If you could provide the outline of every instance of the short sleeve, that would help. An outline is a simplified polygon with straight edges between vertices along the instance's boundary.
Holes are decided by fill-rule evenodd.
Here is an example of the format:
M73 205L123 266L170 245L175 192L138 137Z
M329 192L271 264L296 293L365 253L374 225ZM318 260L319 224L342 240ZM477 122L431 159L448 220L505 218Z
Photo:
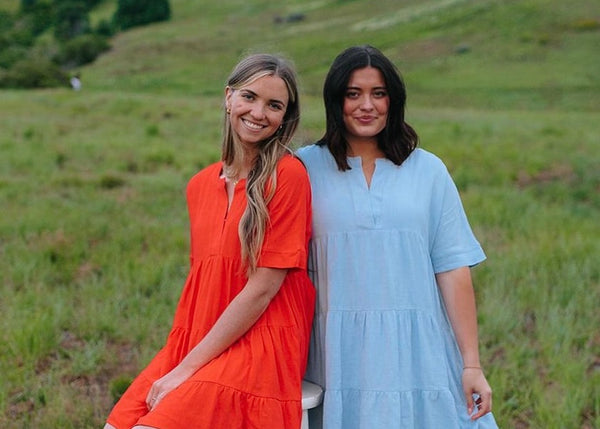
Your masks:
M430 250L433 267L436 274L465 266L473 266L487 259L482 248L473 233L464 210L458 191L449 173L444 167L443 172L438 177L432 197L431 224L433 233L430 242Z
M297 158L287 154L279 163L277 169L277 183L275 193L268 205L269 215L269 222L257 265L261 267L282 268L295 268L306 269L308 249L308 242L311 232L311 196L310 185L305 167Z

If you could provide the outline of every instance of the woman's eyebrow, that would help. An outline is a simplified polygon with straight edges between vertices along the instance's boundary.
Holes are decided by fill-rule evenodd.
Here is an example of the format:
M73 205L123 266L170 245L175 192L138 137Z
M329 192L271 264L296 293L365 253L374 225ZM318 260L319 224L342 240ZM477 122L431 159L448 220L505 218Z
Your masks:
M346 90L359 90L359 91L363 90L363 88L359 86L348 86L347 85ZM376 86L370 89L375 90L382 89L386 89L388 88L384 85L380 86Z

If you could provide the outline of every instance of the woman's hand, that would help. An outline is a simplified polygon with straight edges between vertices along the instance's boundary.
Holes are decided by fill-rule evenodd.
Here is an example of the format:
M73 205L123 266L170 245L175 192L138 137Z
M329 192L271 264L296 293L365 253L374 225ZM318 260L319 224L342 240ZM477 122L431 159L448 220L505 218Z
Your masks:
M491 411L492 407L492 391L481 369L476 367L467 367L463 368L462 381L463 388L467 403L468 414L471 415L474 409L474 402L477 406L477 412L471 416L471 420L475 420ZM479 397L474 401L473 396L475 393Z
M178 366L171 371L159 379L154 382L147 395L146 401L149 411L156 407L161 400L169 393L183 383L188 378Z

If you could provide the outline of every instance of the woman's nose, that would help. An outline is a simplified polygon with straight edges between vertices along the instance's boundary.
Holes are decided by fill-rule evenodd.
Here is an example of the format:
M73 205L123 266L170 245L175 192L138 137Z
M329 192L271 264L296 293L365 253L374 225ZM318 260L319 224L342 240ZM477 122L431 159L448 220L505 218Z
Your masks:
M251 114L253 118L258 119L263 119L265 116L265 106L259 103L255 103L257 104L254 104L251 110Z
M360 108L364 110L369 110L373 109L373 104L370 96L367 95L366 97L365 95L361 101Z

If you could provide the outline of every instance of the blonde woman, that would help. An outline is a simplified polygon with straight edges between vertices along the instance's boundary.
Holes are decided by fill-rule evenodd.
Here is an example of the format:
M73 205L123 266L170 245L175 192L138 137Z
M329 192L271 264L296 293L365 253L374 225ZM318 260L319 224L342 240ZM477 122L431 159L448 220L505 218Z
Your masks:
M305 368L314 304L314 289L306 273L307 248L311 225L310 187L304 166L290 152L288 145L299 123L299 106L295 73L286 61L278 56L260 54L247 57L234 68L225 88L225 111L222 161L205 168L191 179L186 189L191 231L191 268L176 311L172 328L165 345L131 385L109 415L105 428L173 428L299 428L301 420L301 383Z

